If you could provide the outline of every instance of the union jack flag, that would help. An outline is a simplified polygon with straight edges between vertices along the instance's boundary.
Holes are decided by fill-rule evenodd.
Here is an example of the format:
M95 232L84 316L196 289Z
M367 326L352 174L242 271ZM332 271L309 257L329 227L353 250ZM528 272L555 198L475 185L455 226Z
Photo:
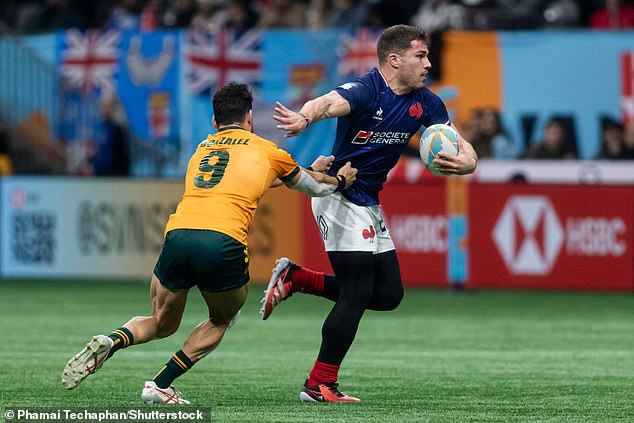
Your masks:
M364 28L358 30L352 34L346 34L342 35L340 44L338 50L338 54L340 59L338 67L338 74L342 76L359 76L369 71L374 67L378 65L377 52L377 42L380 35L378 31L373 31Z
M84 33L76 29L65 32L60 61L62 75L66 77L71 89L76 89L87 95L96 89L100 89L101 93L108 92L114 92L114 75L117 69L118 55L117 47L120 37L119 32L113 30L107 31L89 30Z
M191 91L196 94L205 94L230 82L248 83L256 91L261 85L261 51L262 31L253 30L242 33L230 31L221 31L217 33L190 31L186 38L185 54L190 68L189 78Z

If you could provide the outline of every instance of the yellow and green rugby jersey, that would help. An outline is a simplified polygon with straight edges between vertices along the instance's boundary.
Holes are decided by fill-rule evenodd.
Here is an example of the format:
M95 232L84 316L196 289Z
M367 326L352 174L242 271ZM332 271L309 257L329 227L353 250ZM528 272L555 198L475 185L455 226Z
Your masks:
M199 144L196 151L190 159L185 180L185 191L175 213L170 216L165 233L175 229L206 229L224 233L246 245L248 229L256 210L259 200L277 177L283 180L290 179L300 171L298 164L287 152L279 148L273 143L237 126L227 126L214 135L208 135L207 139Z

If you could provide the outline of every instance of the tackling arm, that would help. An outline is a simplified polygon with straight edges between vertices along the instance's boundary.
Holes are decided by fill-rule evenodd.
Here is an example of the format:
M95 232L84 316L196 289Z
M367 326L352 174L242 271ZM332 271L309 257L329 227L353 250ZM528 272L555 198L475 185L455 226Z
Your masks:
M319 172L311 171L307 169L303 169L296 175L284 183L290 188L304 193L312 197L322 197L348 188L356 179L357 169L351 167L351 163L349 162L340 169L335 177Z
M330 169L332 167L332 163L334 159L332 155L327 157L322 155L320 155L311 165L307 170L311 170L315 172L323 173L327 173ZM278 178L273 181L270 188L276 188L285 184Z

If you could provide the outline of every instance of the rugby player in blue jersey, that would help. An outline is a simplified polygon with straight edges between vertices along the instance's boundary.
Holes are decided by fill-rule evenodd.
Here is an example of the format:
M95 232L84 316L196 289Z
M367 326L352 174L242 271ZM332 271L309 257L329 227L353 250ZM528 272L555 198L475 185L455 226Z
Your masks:
M379 67L353 81L344 84L329 93L305 103L299 112L292 111L277 102L275 119L279 122L277 128L286 132L285 137L295 137L313 123L330 118L338 118L336 136L332 152L334 158L329 173L333 174L348 161L358 169L357 180L344 192L312 200L312 209L334 272L332 276L304 268L285 258L278 260L264 297L261 312L263 319L267 319L276 305L297 291L326 297L336 303L323 324L321 346L318 357L300 393L300 400L323 402L356 402L361 401L340 391L337 382L339 367L354 339L361 317L366 309L384 311L394 310L402 299L403 289L398 260L392 240L383 219L378 196L389 172L395 165L410 139L420 128L440 123L451 125L444 102L424 85L431 64L428 57L429 45L427 34L418 28L405 25L397 25L386 29L379 38L377 48ZM435 162L441 172L454 175L470 174L476 169L477 157L471 145L460 136L458 156L441 154Z

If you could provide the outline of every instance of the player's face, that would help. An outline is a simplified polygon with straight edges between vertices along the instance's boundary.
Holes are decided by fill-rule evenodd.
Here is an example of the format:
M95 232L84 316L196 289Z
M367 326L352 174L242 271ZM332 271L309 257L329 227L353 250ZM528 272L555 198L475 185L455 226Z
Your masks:
M399 55L399 61L400 65L398 71L399 81L404 85L413 90L422 88L425 84L426 76L431 66L428 56L429 51L426 43L419 40L415 40L410 43L411 47L403 53Z

